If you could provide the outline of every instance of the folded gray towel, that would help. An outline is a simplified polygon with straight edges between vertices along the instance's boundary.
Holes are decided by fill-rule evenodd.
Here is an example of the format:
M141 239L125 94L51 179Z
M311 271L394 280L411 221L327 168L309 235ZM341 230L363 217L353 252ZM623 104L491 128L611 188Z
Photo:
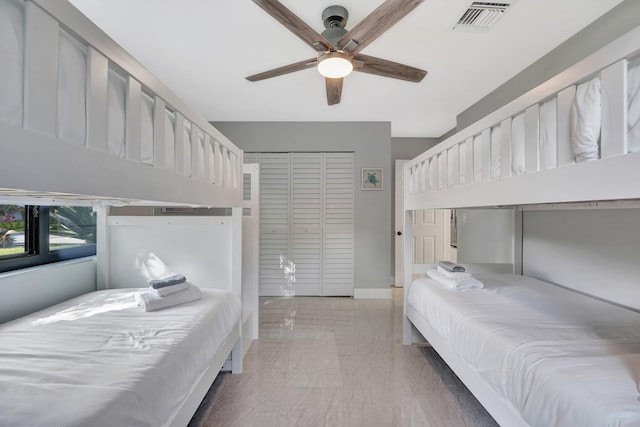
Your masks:
M465 268L461 265L448 261L440 261L438 264L440 267L450 272L466 272Z
M149 286L155 289L158 289L163 287L170 286L182 283L184 283L186 280L185 276L181 274L174 274L176 275L169 276L165 278L159 279L149 280Z

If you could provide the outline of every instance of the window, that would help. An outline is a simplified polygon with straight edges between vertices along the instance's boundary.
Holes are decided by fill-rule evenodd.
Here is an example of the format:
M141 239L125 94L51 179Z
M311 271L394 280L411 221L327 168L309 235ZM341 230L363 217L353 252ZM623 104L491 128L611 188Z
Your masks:
M17 256L24 255L26 251L25 240L24 238L26 226L25 215L26 206L16 205L0 205L0 258L11 256Z
M96 231L96 223L95 214L91 207L60 206L0 205L0 272L7 271L87 256L95 255Z

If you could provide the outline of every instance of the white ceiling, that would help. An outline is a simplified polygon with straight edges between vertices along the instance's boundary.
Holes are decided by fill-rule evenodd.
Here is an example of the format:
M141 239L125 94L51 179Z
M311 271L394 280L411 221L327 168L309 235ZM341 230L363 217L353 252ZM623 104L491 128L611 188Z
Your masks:
M314 68L254 83L245 80L245 76L314 57L314 51L250 0L71 0L72 3L163 81L180 97L210 121L390 121L393 137L437 137L453 128L458 114L622 1L614 0L518 0L489 33L453 32L452 28L471 0L427 0L365 49L363 53L428 70L430 74L419 84L360 73L353 73L345 78L341 104L327 107L324 80ZM317 31L324 30L321 19L322 10L337 0L280 0L285 5ZM350 14L347 29L351 28L380 4L381 0L343 0L339 3L347 8Z

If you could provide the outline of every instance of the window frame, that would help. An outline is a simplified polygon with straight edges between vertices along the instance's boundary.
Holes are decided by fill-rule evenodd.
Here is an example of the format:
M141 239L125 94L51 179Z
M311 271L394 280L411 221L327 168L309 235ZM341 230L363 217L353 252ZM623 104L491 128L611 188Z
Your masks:
M25 205L25 252L20 254L15 254L0 258L0 273L44 265L74 259L92 256L96 255L96 244L94 243L75 247L50 250L49 245L49 226L50 210L49 206Z

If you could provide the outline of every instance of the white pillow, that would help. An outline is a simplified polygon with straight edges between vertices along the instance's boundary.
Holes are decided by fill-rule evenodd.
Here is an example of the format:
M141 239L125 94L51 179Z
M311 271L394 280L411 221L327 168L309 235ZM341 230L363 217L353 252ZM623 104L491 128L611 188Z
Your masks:
M629 64L627 83L628 109L628 152L640 152L640 60L639 60Z
M599 158L599 147L601 124L601 80L597 77L589 81L582 84L578 85L573 103L571 109L570 119L571 121L571 138L575 161L580 162L594 160Z

